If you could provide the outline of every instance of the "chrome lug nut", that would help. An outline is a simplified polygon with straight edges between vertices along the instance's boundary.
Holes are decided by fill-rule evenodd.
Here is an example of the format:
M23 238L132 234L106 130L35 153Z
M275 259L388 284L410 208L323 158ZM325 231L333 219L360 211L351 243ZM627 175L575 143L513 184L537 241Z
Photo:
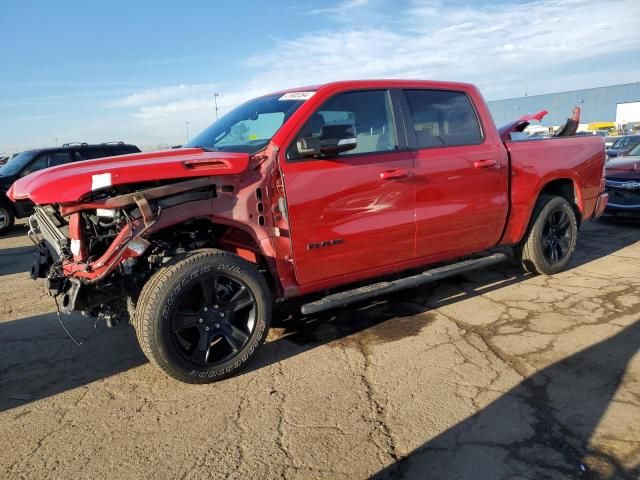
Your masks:
M208 312L208 308L205 306L203 310L206 312L207 310Z
M209 331L210 329L210 327L206 326L205 329L205 331Z
M204 319L203 321L203 318L199 318L198 322L201 323L203 323Z

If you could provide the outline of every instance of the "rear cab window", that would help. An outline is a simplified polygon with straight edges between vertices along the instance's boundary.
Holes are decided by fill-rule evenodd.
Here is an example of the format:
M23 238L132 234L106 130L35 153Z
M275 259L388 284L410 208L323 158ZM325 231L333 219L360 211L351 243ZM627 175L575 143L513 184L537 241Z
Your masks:
M417 145L419 149L438 147L472 145L480 144L483 140L483 135L477 113L469 97L465 93L456 91L417 89L406 89L405 93L409 108Z
M297 146L299 138L310 137L320 137L323 127L348 124L355 126L357 144L355 148L339 154L340 157L362 154L392 151L397 148L397 140L390 96L388 90L369 90L340 93L329 99L313 114L300 131L288 151L287 158L291 160L314 160L300 154Z

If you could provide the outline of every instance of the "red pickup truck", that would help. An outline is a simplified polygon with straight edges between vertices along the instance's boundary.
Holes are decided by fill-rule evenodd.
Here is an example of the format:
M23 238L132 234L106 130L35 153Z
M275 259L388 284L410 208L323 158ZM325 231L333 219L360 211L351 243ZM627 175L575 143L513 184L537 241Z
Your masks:
M466 83L388 80L341 82L284 91L251 100L222 117L182 149L129 155L55 167L21 178L8 192L13 200L28 198L38 206L30 220L30 235L38 245L31 276L43 278L65 313L77 310L106 319L109 325L131 318L145 355L168 374L184 382L203 383L229 377L250 361L264 341L271 319L273 302L316 292L301 309L305 315L424 283L504 260L504 253L481 253L500 245L511 246L527 271L551 275L564 267L574 251L580 222L599 216L608 202L604 187L604 146L602 137L567 137L514 141L527 121L517 121L498 132L478 88ZM361 286L366 280L434 263L438 266L420 273Z

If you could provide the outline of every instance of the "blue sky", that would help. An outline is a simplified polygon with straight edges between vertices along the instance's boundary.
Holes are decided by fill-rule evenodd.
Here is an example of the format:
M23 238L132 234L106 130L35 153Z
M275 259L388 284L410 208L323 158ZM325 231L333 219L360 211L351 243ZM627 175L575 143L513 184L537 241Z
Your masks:
M509 2L360 0L244 1L110 1L106 2L1 0L0 9L0 152L72 141L95 142L120 139L147 147L184 142L187 122L192 136L215 118L212 92L219 92L220 113L253 96L288 87L349 78L428 78L476 82L490 99L630 82L640 80L640 3L636 0L544 0Z

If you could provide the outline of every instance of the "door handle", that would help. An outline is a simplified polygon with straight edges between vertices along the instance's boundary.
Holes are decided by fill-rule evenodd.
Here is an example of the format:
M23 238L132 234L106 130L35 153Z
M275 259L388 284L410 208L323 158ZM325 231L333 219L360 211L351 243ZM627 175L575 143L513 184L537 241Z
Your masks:
M405 178L409 176L409 171L405 169L395 169L397 170L392 170L380 172L380 179L383 180Z
M496 160L492 159L485 159L487 160L482 160L474 161L474 167L477 168L491 168L495 167L499 164Z

